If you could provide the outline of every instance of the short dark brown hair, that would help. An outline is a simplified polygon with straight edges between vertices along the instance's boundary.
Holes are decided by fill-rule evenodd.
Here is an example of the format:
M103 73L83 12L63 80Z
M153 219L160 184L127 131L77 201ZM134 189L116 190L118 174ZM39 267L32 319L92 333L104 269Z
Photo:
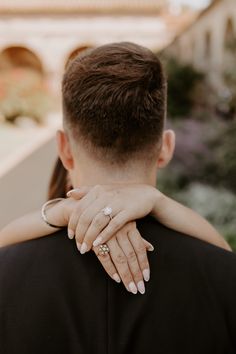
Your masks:
M104 45L89 51L73 60L65 72L62 85L64 120L71 130L75 138L80 137L95 152L110 162L124 162L136 155L148 156L161 139L166 113L166 81L161 63L157 56L148 49L132 43L123 42Z

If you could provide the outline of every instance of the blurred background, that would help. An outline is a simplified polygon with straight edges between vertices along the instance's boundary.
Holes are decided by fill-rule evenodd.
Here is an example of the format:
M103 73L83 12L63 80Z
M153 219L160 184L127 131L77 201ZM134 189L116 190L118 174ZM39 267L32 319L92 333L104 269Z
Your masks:
M160 175L157 186L163 191L196 210L214 224L236 250L236 36L236 0L36 0L0 0L0 227L16 217L34 209L39 208L46 198L47 186L56 156L55 131L61 125L60 83L63 72L69 61L77 55L88 48L115 41L132 41L148 47L161 57L167 71L169 82L168 126L174 128L177 134L177 145L175 157L169 168Z

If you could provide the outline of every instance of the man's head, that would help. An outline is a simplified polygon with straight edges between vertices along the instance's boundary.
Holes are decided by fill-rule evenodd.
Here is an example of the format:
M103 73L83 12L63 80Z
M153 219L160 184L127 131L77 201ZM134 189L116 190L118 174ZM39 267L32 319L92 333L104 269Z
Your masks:
M155 54L143 47L130 43L115 43L102 46L87 52L82 56L77 57L68 67L64 76L62 86L63 100L64 126L67 137L59 136L59 148L63 162L68 169L75 168L76 162L80 160L79 154L84 156L109 169L112 165L112 169L124 169L135 162L145 169L150 165L157 164L163 149L168 153L162 162L163 166L170 160L173 151L174 137L172 131L164 132L164 127L166 112L166 80L161 63ZM68 158L71 152L70 164L66 161L65 154Z

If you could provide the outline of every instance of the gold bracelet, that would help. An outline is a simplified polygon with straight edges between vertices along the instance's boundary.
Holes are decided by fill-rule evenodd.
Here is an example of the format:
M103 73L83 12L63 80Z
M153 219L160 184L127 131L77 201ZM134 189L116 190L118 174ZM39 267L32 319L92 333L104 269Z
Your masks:
M63 226L58 226L50 223L47 218L46 211L48 207L49 206L56 203L61 201L65 199L63 198L55 198L57 199L50 200L45 203L42 207L41 212L41 216L43 220L48 226L59 229L63 229L65 227Z

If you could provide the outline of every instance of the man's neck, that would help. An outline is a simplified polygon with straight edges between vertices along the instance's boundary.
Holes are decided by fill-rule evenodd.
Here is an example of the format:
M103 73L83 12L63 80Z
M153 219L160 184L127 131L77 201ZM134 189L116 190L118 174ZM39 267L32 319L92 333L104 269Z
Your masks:
M144 166L131 163L128 165L123 167L113 166L104 166L94 162L95 161L86 161L86 163L80 163L78 168L74 171L73 181L74 187L78 187L82 185L95 185L99 184L103 185L118 184L123 184L127 183L132 184L147 184L155 186L156 184L156 167L144 168L142 167Z

